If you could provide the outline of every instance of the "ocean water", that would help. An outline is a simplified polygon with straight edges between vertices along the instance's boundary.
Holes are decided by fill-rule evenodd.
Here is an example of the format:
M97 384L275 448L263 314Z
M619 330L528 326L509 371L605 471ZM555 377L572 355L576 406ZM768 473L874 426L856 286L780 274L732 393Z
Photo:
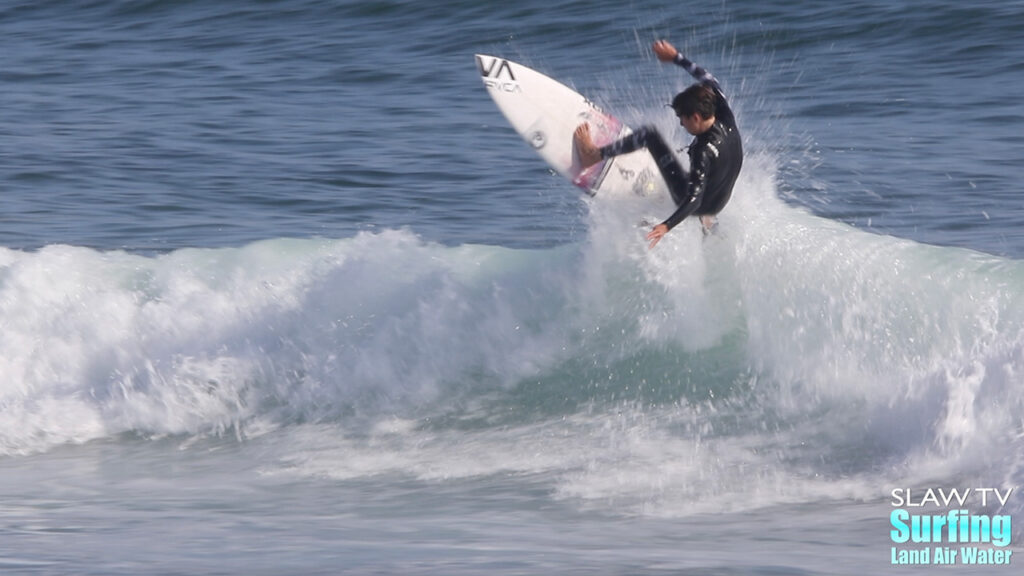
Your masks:
M895 566L895 551L973 546L1023 555L1007 565L946 567L955 574L1015 574L1024 558L1024 211L1023 2L861 1L814 6L789 2L336 2L308 0L176 2L124 0L101 2L0 2L0 570L5 574L538 574L835 575L935 573L935 562ZM637 221L668 214L659 199L585 197L549 170L509 128L481 85L473 53L504 56L558 77L631 124L655 123L683 147L688 141L663 104L691 79L654 59L648 45L664 36L721 79L738 115L748 157L718 235L704 242L694 223L685 223L649 252ZM898 544L891 515L897 509L944 518L959 508L978 519L1010 518L1007 544L965 543L947 531L936 542ZM941 505L927 494L972 490L962 506Z

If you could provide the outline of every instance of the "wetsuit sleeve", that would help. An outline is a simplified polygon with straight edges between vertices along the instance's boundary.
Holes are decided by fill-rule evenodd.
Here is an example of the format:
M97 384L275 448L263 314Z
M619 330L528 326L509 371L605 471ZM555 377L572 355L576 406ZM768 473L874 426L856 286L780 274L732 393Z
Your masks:
M690 180L689 185L690 195L664 223L670 231L689 216L693 214L701 205L708 182L708 176L713 158L714 146L703 145L692 166L689 174Z
M688 71L698 82L712 85L716 89L720 91L720 87L717 79L705 69L699 66L685 57L681 52L677 52L674 63Z
M711 86L717 95L716 116L726 125L735 128L736 124L735 116L723 91L717 79L709 72L688 59L680 52L677 52L674 63L688 71L698 82Z

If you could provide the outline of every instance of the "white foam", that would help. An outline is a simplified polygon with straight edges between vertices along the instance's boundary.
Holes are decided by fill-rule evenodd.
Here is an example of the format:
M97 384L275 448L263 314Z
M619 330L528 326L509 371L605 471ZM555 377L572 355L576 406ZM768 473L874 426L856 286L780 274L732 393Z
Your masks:
M811 215L778 201L771 160L751 154L729 208L721 216L721 235L704 241L694 222L685 223L649 251L641 219L665 215L642 198L593 203L590 234L583 243L543 251L432 244L407 231L386 231L338 240L271 240L236 249L183 250L155 257L53 245L37 252L0 251L0 406L0 454L20 454L127 433L145 436L231 434L243 439L275 432L297 440L280 454L283 469L341 478L403 473L425 481L507 474L537 476L562 497L590 503L614 501L643 514L688 514L699 499L707 510L727 508L757 479L756 493L745 501L767 506L815 495L868 499L872 487L909 478L998 475L998 482L1018 481L1022 473L1016 458L1024 433L1024 396L1018 378L1024 371L1024 268L1020 263L868 233Z
M538 259L499 248L477 247L449 248L422 242L409 232L387 232L336 241L266 241L238 249L182 250L158 258L55 245L36 252L3 251L0 304L6 327L0 336L0 373L3 377L0 450L10 453L45 449L55 443L83 441L130 431L157 434L218 432L271 409L299 418L335 417L360 405L430 400L445 386L464 385L470 372L496 386L534 369L557 348L551 340L562 328L544 323L558 307L545 293L530 291L547 281L536 279L545 263L557 266L562 257L557 250ZM72 420L50 417L62 411L76 416Z

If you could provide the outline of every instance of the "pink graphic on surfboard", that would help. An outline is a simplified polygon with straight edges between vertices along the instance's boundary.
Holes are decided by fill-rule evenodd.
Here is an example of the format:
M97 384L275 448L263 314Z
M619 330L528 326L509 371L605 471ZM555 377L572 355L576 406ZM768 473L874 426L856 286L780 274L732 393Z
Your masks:
M582 115L581 121L589 124L592 138L595 145L600 148L615 141L622 135L623 125L618 119L595 108ZM580 170L580 162L574 145L573 150L573 171L575 175L572 180L575 185L591 193L598 190L609 166L609 160L603 160L587 168Z

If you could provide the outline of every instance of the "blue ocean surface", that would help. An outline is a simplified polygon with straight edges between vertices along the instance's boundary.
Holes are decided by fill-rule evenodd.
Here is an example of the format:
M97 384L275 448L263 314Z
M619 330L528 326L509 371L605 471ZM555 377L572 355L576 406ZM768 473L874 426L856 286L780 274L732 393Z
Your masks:
M975 489L962 507L973 517L1014 519L1010 545L970 544L1022 554L1009 565L950 567L957 574L1013 574L1024 555L1024 201L1020 181L1024 152L1024 3L862 0L818 5L787 2L367 2L300 0L179 2L123 0L100 2L0 2L0 565L3 574L665 574L790 575L933 574L935 564L895 565L895 549L963 545L949 530L935 541L900 547L891 533L896 494L914 493L912 513L945 516L950 508L922 498L927 490ZM685 222L650 251L638 222L669 216L658 199L587 196L552 172L507 124L484 90L474 53L506 57L561 79L631 125L655 124L682 149L690 140L664 103L692 80L681 69L656 62L649 44L665 37L719 78L737 114L748 156L717 236L704 240L695 222Z

